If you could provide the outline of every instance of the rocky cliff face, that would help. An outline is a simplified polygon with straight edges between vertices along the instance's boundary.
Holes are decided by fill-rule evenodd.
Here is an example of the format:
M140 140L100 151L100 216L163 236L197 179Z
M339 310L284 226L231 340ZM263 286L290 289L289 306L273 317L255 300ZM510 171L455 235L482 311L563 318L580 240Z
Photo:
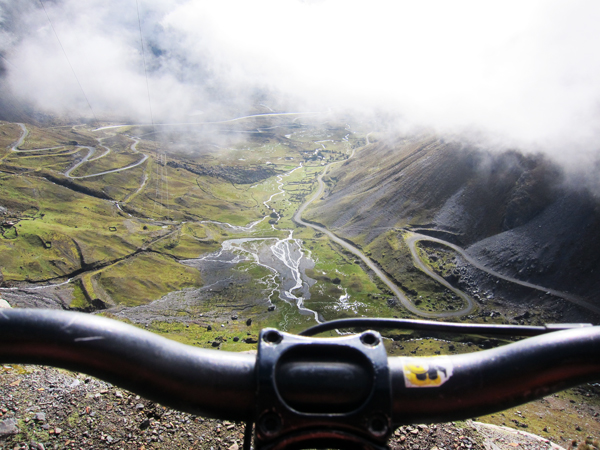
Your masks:
M492 153L444 141L435 137L418 137L371 144L346 163L332 170L327 180L330 187L322 199L307 214L307 218L321 222L343 236L363 245L368 244L390 228L407 226L438 230L436 236L448 239L468 249L470 254L502 273L557 289L573 292L593 299L600 286L600 278L593 270L600 271L600 202L585 190L569 187L565 182L561 170L542 156L526 155L516 152Z

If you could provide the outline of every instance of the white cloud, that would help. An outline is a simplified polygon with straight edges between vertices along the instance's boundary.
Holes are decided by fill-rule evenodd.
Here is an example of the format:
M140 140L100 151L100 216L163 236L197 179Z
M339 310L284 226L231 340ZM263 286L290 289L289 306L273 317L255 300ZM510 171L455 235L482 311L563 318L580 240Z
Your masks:
M142 10L152 100L158 116L178 120L193 110L210 111L209 105L220 100L237 101L240 109L254 88L263 88L299 99L307 107L390 111L415 124L432 127L442 132L481 131L493 142L549 151L558 159L595 155L599 146L600 53L595 49L600 39L600 4L592 1L424 1L420 2L332 0L305 2L292 0L232 1L138 1ZM135 6L114 0L64 1L45 5L93 107L101 111L121 111L147 121L147 97ZM47 108L82 106L82 95L41 10L27 16L28 33L11 42L10 55L21 70L11 72L13 83L23 95L31 97Z

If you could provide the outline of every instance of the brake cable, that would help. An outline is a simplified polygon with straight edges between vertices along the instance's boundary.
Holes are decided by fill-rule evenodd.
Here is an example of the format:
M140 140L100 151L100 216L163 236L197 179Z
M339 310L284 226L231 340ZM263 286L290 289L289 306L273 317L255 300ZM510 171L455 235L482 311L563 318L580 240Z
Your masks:
M510 336L536 336L547 333L569 329L593 326L592 324L586 323L556 324L548 324L541 326L534 326L491 324L472 324L405 319L387 318L348 318L333 320L319 324L304 330L297 335L302 336L313 336L328 331L345 328L382 329L393 329L423 331L429 331L462 334L476 334Z

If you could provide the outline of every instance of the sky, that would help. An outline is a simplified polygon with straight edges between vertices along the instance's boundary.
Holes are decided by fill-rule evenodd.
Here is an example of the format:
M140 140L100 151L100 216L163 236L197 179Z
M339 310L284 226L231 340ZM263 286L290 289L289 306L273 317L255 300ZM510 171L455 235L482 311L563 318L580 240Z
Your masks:
M259 0L252 1L156 0L52 0L36 0L0 0L0 50L6 78L17 96L43 110L57 113L76 110L85 115L101 118L120 116L143 122L175 122L200 121L226 118L251 111L262 101L277 110L350 112L367 117L384 117L401 127L424 127L439 133L476 138L493 147L543 151L562 163L589 166L599 159L600 135L600 1L451 1Z

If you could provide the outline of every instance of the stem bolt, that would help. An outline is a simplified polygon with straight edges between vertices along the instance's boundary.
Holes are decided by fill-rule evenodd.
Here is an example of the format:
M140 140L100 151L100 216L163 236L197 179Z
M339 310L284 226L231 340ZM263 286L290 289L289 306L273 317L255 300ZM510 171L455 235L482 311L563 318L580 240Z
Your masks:
M274 330L270 330L264 334L263 339L266 343L276 344L280 343L283 339L283 337L278 331Z
M371 434L378 437L384 436L388 430L388 422L385 416L378 414L374 414L369 421L368 429Z
M278 414L273 412L270 412L263 414L259 421L259 425L260 431L264 434L268 436L273 436L278 434L282 428L282 424L281 419Z
M375 347L379 344L380 340L377 335L371 332L366 332L361 335L360 339L363 344L367 346Z

